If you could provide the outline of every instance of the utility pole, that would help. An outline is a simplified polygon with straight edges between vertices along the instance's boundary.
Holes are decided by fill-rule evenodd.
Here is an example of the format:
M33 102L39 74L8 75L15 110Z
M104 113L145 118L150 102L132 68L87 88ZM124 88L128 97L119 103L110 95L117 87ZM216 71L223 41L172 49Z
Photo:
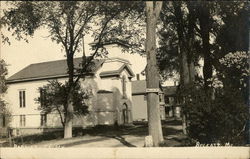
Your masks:
M163 140L162 128L161 123L160 116L159 95L159 74L157 66L156 55L156 25L161 9L162 5L162 1L146 1L146 46L147 64L146 71L147 99L148 121L149 132L149 136L152 136L153 142L153 146L159 146L159 145Z

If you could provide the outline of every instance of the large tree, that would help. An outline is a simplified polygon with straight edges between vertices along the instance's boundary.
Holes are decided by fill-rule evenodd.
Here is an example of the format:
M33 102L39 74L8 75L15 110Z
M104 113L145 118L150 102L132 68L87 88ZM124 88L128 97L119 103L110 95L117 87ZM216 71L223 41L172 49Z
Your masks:
M68 138L72 137L72 122L74 110L73 99L74 90L79 80L84 78L84 74L89 68L94 58L103 52L102 46L101 44L109 34L111 27L108 25L116 18L123 19L119 16L126 16L125 11L130 12L122 5L126 2L98 2L86 1L82 2L76 1L66 1L56 2L40 1L36 2L32 1L28 1L24 2L12 2L11 8L4 12L4 17L2 17L2 26L7 26L9 30L13 30L13 35L19 40L24 39L28 36L32 36L37 29L44 27L49 30L50 36L53 41L55 41L63 47L67 61L68 75L67 85L68 83L67 103L64 108L65 110L64 138ZM88 58L86 58L85 51L83 51L82 64L82 68L78 69L74 65L74 56L76 52L80 51L83 42L83 37L91 31L93 32L94 41L96 42L92 55ZM133 3L125 3L128 5L133 5Z
M179 88L184 92L186 92L182 90L188 90L194 84L195 76L195 71L194 67L198 59L196 53L197 51L195 46L197 42L195 38L196 33L195 28L197 24L197 17L194 2L183 2L178 1L174 2L165 2L163 7L163 11L161 15L163 26L159 33L160 37L160 46L158 54L158 58L161 71L162 72L167 75L174 71L174 72L179 74L180 79L180 83ZM186 135L186 120L185 113L186 112L182 113L183 121L183 131ZM187 94L183 93L180 95L183 97L187 96Z
M163 11L161 15L163 26L159 33L160 37L160 48L158 54L159 65L162 73L164 74L175 71L180 75L181 92L183 92L186 97L189 93L188 89L184 89L189 85L192 87L193 81L199 79L209 96L213 97L211 92L213 85L213 71L216 71L218 75L226 76L223 82L225 87L229 87L232 84L235 83L229 75L224 73L223 75L219 72L225 72L226 70L224 66L218 61L230 52L234 52L238 50L245 51L247 50L247 15L247 2L213 2L201 1L183 2L177 1L175 2L164 2ZM203 73L203 78L194 78L194 66L199 66L197 61L201 58L204 62ZM226 85L226 81L230 83Z

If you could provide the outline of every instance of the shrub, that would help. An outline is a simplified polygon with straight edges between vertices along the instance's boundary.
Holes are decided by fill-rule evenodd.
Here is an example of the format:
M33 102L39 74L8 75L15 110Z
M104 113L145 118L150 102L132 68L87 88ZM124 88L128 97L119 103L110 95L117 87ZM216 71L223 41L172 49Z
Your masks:
M226 90L217 90L215 94L215 98L211 99L203 89L196 89L191 91L189 100L187 100L184 108L184 112L187 116L188 125L187 129L189 137L198 141L204 144L217 143L224 144L229 142L234 145L244 145L244 132L248 117L249 117L247 106L244 102L242 94L236 90L224 91Z

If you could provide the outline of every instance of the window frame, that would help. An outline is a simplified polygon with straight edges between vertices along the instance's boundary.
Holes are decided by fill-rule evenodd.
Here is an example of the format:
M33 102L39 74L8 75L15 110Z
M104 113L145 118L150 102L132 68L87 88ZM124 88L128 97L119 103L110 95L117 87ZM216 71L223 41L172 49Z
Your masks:
M19 122L20 126L21 127L25 127L26 125L26 115L20 115L20 124Z
M19 90L19 107L21 108L25 108L26 106L26 90L22 89L23 90Z

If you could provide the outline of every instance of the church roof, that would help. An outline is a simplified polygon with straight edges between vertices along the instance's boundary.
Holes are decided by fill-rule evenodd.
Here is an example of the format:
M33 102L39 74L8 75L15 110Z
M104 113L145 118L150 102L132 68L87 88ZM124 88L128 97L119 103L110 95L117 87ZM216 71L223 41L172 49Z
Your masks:
M26 67L20 71L16 73L7 79L7 83L11 83L27 81L36 80L46 79L50 79L62 77L66 77L68 76L67 69L67 63L66 59L62 60L53 61L38 63L32 64ZM94 59L92 64L91 66L91 70L87 73L95 73L102 65L105 61L109 61L106 59ZM75 58L74 61L74 66L79 69L83 58L79 57L81 58ZM110 73L108 74L111 75L115 73L121 69L121 67L117 67L116 69L112 69ZM124 61L123 65L127 65L127 60L123 60ZM100 73L105 76L106 75L105 71ZM132 71L130 70L131 77L132 76L134 76ZM115 59L109 59L110 61ZM122 59L117 59L121 61ZM128 69L130 69L129 66Z
M134 77L134 73L133 72L127 64L122 64L122 65L113 70L108 71L104 71L100 73L100 77L106 77L115 75L119 75L124 69L127 70L128 74L129 72L129 77ZM117 69L118 68L120 69Z

